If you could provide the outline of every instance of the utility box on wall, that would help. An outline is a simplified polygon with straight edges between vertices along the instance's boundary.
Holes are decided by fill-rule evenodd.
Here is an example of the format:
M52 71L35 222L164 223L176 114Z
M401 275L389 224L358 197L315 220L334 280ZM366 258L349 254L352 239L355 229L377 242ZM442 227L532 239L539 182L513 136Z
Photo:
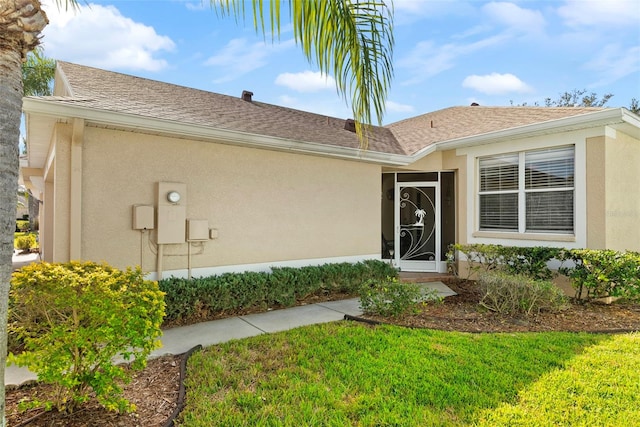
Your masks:
M186 227L187 187L185 183L162 182L158 182L157 201L158 205L157 216L157 244L174 244L185 243Z
M208 220L190 219L187 222L187 241L204 241L209 240L209 227Z
M145 205L133 205L133 224L132 228L135 230L151 230L155 228L155 210L153 206Z

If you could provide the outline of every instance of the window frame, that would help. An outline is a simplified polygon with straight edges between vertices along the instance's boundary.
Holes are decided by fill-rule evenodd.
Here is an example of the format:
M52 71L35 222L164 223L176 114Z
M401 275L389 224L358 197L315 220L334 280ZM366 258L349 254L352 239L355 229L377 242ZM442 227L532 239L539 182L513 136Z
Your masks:
M576 175L576 144L569 144L542 148L535 148L513 152L476 157L477 175L476 203L478 207L477 212L477 231L484 233L517 233L523 235L532 235L545 234L563 236L575 236L577 224L576 213L577 208ZM549 230L543 229L527 230L527 207L526 203L527 195L533 193L570 192L572 196L572 206L571 231L565 230ZM526 188L526 154L545 151L561 151L571 149L572 154L573 177L571 186L555 186L544 188ZM493 194L517 194L517 228L510 229L482 226L482 196ZM518 182L517 189L501 190L482 190L482 173L481 160L486 159L511 156L518 156L517 170Z

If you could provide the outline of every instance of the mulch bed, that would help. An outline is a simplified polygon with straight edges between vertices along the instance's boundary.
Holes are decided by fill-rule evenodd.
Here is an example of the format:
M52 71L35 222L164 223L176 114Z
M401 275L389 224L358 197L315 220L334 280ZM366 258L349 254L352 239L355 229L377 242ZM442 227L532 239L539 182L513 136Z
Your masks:
M555 313L543 312L527 317L517 317L502 315L489 311L478 304L481 298L480 292L474 282L451 279L446 284L459 295L447 297L443 303L425 304L417 314L396 318L382 318L374 316L363 316L368 319L412 327L427 328L451 331L472 332L546 332L550 331L589 332L602 332L606 333L634 331L640 330L640 305L619 303L607 304L595 302L571 302L566 309Z
M446 284L459 295L446 298L442 304L425 304L417 314L398 318L380 318L366 315L367 319L406 326L454 331L475 332L579 331L596 332L619 332L640 330L640 305L615 303L610 305L595 303L571 303L567 309L557 313L543 312L527 318L517 318L499 315L482 308L478 304L480 296L474 282L451 280ZM61 426L74 427L105 426L128 427L149 427L164 426L177 408L180 385L180 367L182 356L168 356L149 361L147 368L135 374L131 383L125 387L125 397L138 407L134 414L117 414L108 412L95 403L87 404L71 415L54 412L43 413L38 410L20 412L17 407L20 400L46 391L46 385L32 384L9 390L6 395L6 412L9 425L47 427ZM307 304L324 301L317 296L301 303Z

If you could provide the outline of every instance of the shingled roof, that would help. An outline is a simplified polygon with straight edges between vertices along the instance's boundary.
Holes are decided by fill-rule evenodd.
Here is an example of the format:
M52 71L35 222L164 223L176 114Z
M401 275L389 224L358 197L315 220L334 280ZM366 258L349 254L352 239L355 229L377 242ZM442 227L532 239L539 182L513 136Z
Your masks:
M407 153L412 153L435 143L519 127L536 123L541 123L603 110L603 108L562 107L558 108L548 107L496 107L470 106L468 107L452 107L397 122L387 126L392 132Z
M359 139L355 133L345 129L345 120L255 101L244 101L239 93L237 97L214 93L99 69L58 61L57 66L59 71L71 90L70 97L57 97L54 102L76 104L101 110L125 113L146 117L207 126L215 128L276 137L292 140L354 148L359 148ZM370 150L394 154L406 154L389 130L382 127L374 127L368 143Z
M354 132L345 129L345 119L325 116L251 100L243 100L241 96L234 97L65 62L58 61L57 66L60 76L66 83L66 91L57 91L56 96L39 98L55 104L80 106L102 111L124 113L136 116L171 121L251 134L269 136L294 141L358 149L359 141ZM374 127L368 141L368 150L393 155L410 155L436 143L448 141L596 112L604 108L494 107L470 106L448 108L397 122L384 127Z

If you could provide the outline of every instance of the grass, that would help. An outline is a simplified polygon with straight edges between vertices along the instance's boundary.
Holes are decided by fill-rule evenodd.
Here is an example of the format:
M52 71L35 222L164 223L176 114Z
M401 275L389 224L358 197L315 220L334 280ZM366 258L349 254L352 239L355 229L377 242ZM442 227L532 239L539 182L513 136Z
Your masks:
M635 399L640 393L640 336L636 334L617 336L567 333L473 334L411 329L388 326L372 327L346 322L340 322L301 328L214 346L193 355L189 362L187 385L187 404L178 426L381 426L538 425L535 420L539 419L548 425L634 425L640 418Z

